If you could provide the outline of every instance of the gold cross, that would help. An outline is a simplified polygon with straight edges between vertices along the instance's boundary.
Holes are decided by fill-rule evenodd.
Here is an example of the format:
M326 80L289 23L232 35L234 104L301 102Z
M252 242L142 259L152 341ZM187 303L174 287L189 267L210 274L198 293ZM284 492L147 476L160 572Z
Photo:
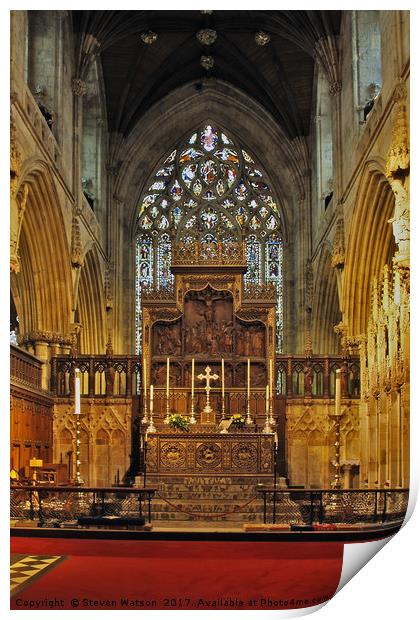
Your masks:
M210 413L212 410L210 406L210 380L217 380L220 376L216 374L211 375L211 369L208 365L205 369L205 375L201 374L196 377L200 380L206 380L205 393L206 391L206 406L203 411Z
M217 380L220 376L216 374L211 375L211 369L208 365L205 369L205 375L201 374L196 377L200 380L206 380L206 384L205 389L206 393L211 391L210 390L210 380Z

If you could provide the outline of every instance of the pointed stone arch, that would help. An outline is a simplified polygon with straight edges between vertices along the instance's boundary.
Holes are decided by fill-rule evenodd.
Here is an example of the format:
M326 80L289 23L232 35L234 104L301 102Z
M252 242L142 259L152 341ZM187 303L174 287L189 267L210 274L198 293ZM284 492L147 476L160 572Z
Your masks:
M395 244L391 226L389 222L393 215L394 209L394 196L390 185L385 176L383 163L371 159L366 165L359 186L356 199L356 204L349 228L345 265L343 273L343 321L347 326L349 334L354 335L366 333L368 319L370 312L370 291L375 276L379 277L384 265L390 262L395 250Z
M84 354L94 354L103 353L105 349L106 339L106 326L104 292L104 286L100 263L97 249L94 245L85 255L78 285L76 309L78 322L83 326L80 333L80 352Z
M334 326L338 324L341 319L337 281L337 277L334 269L331 263L331 248L325 243L322 247L315 272L314 293L314 297L312 317L312 336L313 348L316 353L323 354L333 354L339 352L339 341L337 335L334 331Z
M29 160L22 171L20 189L26 188L26 204L23 216L19 247L20 261L20 273L12 273L11 282L13 294L20 307L20 323L21 333L25 335L42 332L52 332L64 337L69 333L71 317L71 294L72 286L69 247L65 224L60 202L49 167L45 162L38 160L33 161Z

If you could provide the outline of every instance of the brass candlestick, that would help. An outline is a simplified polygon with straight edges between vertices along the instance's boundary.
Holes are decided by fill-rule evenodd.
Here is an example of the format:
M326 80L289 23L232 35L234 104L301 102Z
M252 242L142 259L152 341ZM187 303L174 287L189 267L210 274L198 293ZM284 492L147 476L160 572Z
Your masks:
M141 421L142 424L148 424L149 421L147 409L147 394L148 393L144 394L143 404L144 414L143 412L143 417Z
M80 414L76 414L76 448L75 452L76 456L76 484L81 486L84 482L81 477L80 464L81 466L80 455L80 443L81 445L80 436L80 425L81 427L80 418Z
M342 486L341 479L340 462L341 442L340 423L344 413L334 414L330 415L330 417L333 421L334 429L334 435L335 459L333 465L335 469L333 482L332 480L331 484L331 488L336 489L340 489Z
M221 419L224 420L225 420L225 397L223 393L222 398L222 402Z
M194 414L195 414L194 407L194 396L192 393L191 402L191 412L189 422L190 420L190 424L196 424L197 422L197 421Z
M250 395L248 395L247 398L247 410L246 423L247 425L251 425L253 422L250 413Z
M149 418L149 425L146 432L149 433L155 433L156 429L153 422L153 395L154 391L153 389L154 385L150 385L150 397Z
M272 434L273 432L272 428L270 423L268 414L266 414L265 427L264 425L263 432L265 434Z
M272 398L270 398L269 409L269 414L268 421L270 425L271 426L275 426L275 420L273 416Z
M165 424L169 424L170 409L169 400L169 394L167 391L166 398L166 414L165 421L164 419Z
M272 432L270 418L270 406L269 408L270 392L269 385L266 386L265 407L266 414L265 425L263 431L263 433L268 434Z

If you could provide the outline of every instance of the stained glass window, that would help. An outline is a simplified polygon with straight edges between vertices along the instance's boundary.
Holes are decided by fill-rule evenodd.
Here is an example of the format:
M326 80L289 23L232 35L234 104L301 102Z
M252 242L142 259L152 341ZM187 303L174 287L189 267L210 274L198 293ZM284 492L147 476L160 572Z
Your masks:
M276 347L277 351L282 352L283 348L283 260L283 247L281 239L277 234L270 235L265 244L265 273L266 281L272 283L276 286L277 292L276 319L276 332L277 340Z
M158 286L162 288L167 288L172 284L173 280L173 275L170 270L171 260L171 244L170 240L169 235L165 234L161 236L158 242L158 258L157 262L158 274Z
M263 169L244 148L225 131L208 122L197 128L162 160L146 185L139 207L137 227L136 309L137 323L137 351L141 350L140 316L141 284L151 284L164 288L172 285L173 277L170 271L172 243L213 240L236 241L245 238L245 242L248 270L245 276L245 284L275 283L278 292L277 315L277 347L281 352L282 342L282 294L282 250L280 212L269 181ZM148 247L148 260L141 258Z
M255 235L250 235L246 241L246 256L248 267L248 269L245 275L245 282L252 284L260 284L261 280L261 244L257 239Z
M137 236L136 243L136 318L136 349L139 353L141 349L141 298L142 286L151 284L154 279L153 269L154 265L153 260L153 244L150 236L142 234L142 235Z

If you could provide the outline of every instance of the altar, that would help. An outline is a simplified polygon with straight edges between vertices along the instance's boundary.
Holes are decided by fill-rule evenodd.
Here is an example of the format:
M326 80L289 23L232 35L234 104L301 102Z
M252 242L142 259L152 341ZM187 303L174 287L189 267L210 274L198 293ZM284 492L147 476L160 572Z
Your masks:
M147 443L147 468L148 474L179 475L185 474L189 476L194 475L253 476L272 475L274 464L274 434L234 432L227 434L197 432L180 434L163 432L149 435Z

